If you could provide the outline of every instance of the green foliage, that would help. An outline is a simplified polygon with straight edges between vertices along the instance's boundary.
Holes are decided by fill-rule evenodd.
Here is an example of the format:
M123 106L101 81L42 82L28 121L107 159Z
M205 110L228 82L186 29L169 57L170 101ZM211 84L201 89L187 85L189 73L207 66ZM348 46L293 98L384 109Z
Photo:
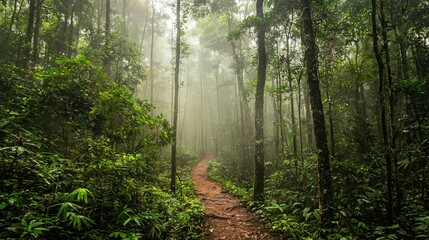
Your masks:
M117 32L113 32L108 36L109 40L109 49L106 50L105 43L105 36L100 32L94 31L89 34L87 43L83 47L83 53L93 62L102 67L102 61L106 58L106 54L108 55L108 59L112 64L113 67L112 72L112 81L116 83L119 86L134 92L139 84L146 78L140 53L137 51L137 47L129 39L122 36Z
M170 195L163 173L161 158L161 148L170 142L171 130L167 120L160 116L153 116L150 112L154 107L145 101L136 100L130 91L107 82L99 68L82 55L72 59L59 59L52 67L38 70L28 76L23 76L18 68L1 65L0 84L9 90L0 92L0 230L0 239L28 239L32 238L55 239L196 239L200 238L200 225L203 215L201 206L194 196L193 186L188 178L182 178L178 188L180 196ZM183 162L191 155L183 154Z
M50 229L44 228L41 226L45 224L44 223L40 221L32 220L28 222L24 219L22 219L20 223L6 228L8 230L12 231L12 232L20 234L19 237L21 239L26 239L30 237L30 236L36 238L42 235L44 231L48 231Z

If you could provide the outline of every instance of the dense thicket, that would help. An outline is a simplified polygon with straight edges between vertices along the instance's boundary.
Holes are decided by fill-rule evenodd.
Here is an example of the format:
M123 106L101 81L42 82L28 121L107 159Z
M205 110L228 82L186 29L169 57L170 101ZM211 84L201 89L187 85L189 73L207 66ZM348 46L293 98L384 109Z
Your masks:
M138 19L123 11L123 16L116 11L121 5L125 9L128 1L68 1L44 0L17 1L3 1L0 7L0 129L0 239L191 239L200 237L199 224L202 218L202 209L194 195L192 184L185 176L177 183L177 195L169 191L168 171L169 165L162 148L171 142L171 128L166 118L151 113L154 108L152 104L135 97L136 87L145 79L141 53L137 46L141 36L134 38L125 33ZM192 156L178 154L180 171L197 160ZM137 2L129 3L143 10L147 7Z

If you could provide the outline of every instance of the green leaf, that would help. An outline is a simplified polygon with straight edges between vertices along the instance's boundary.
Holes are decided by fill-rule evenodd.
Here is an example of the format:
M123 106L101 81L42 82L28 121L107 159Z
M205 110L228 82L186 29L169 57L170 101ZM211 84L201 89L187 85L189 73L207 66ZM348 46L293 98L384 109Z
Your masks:
M76 199L78 201L83 201L84 203L88 203L88 195L89 195L94 199L95 199L92 193L92 192L85 188L77 188L71 193L70 193L69 197L71 200Z

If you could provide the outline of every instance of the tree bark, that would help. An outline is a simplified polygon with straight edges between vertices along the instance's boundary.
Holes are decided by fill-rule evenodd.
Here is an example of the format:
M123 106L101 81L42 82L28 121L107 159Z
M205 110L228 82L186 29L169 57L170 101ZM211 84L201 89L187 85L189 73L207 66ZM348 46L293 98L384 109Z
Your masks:
M294 96L292 80L292 71L290 61L291 63L290 50L290 33L292 26L290 26L288 32L286 36L286 55L287 53L286 61L286 65L287 69L288 79L290 94L290 103L291 113L292 133L293 155L295 159L295 172L297 176L298 167L297 150L297 139L296 122L295 117L294 100Z
M248 105L248 93L244 86L244 62L240 43L238 47L233 39L230 42L235 63L235 71L237 83L239 99L240 121L241 138L239 142L241 146L241 160L242 178L246 177L248 170L248 159L250 159L247 153L249 150L245 148L248 146L248 142L247 142L251 135L250 130L250 125L249 121L250 117ZM231 31L232 29L232 14L227 14L228 22L228 30Z
M34 67L38 62L39 56L39 37L40 29L42 22L42 18L41 16L42 12L43 0L37 0L36 10L35 15L36 13L36 19L34 31L33 42L33 52L32 56L33 60L32 66Z
M73 47L73 42L74 24L74 19L76 6L76 2L72 2L71 5L71 10L70 23L70 27L68 39L67 50L67 57L70 58L72 57Z
M155 15L156 11L154 3L156 1L152 0L152 8L151 27L151 39L150 58L150 100L151 104L154 104L153 96L154 88L154 63L153 65L154 54L155 30Z
M26 32L24 48L23 53L23 59L22 66L25 70L29 68L30 57L32 46L31 48L34 30L34 19L36 4L36 0L29 0L29 11L27 28Z
M387 198L387 220L389 225L393 225L393 195L392 172L392 165L391 156L389 152L389 142L387 129L386 112L386 107L384 101L384 65L381 54L378 44L377 19L377 4L376 0L371 0L372 6L372 12L371 16L372 20L372 30L373 44L373 48L377 63L378 67L378 77L379 83L378 85L379 103L381 117L380 121L381 123L384 152L384 157L386 162L387 186L388 195Z
M303 181L301 182L304 182L306 172L304 170L305 161L304 163L303 141L302 122L302 97L301 84L302 70L301 68L300 75L297 80L298 90L298 98L297 102L298 108L298 124L300 140L300 156L302 173L302 177Z
M111 11L110 4L110 0L106 0L106 6L105 11L106 9L105 24L105 56L103 62L104 68L106 72L108 78L111 79L112 77L111 68L110 57L111 59L110 52L110 34L111 30L110 11Z
M215 71L216 89L216 96L218 117L218 121L217 125L219 125L221 122L221 113L220 96L219 91L220 87L219 82L219 72L220 60L217 61ZM216 131L216 140L215 144L216 152L217 154L221 148L222 149L219 139L219 131ZM217 57L220 58L220 55Z
M396 113L395 104L396 99L394 86L393 85L393 79L391 66L390 62L389 41L387 35L387 23L385 19L384 8L384 0L379 0L380 8L380 15L381 25L383 44L383 50L385 58L385 63L387 70L388 85L389 99L389 105L390 109L389 113L390 129L390 157L393 167L395 174L392 174L392 180L395 186L397 203L396 208L392 207L395 210L396 216L394 216L395 219L399 218L401 210L400 209L401 202L400 195L400 188L398 180L398 167L397 158L398 150L396 144L396 138L397 134L396 129L396 122L395 118Z
M312 111L314 132L315 134L318 162L318 178L319 206L321 213L321 227L328 227L332 225L332 221L334 218L334 209L332 183L328 145L323 107L319 85L317 59L317 48L314 33L311 12L311 8L309 0L301 0L301 4L303 23L303 43L305 51L305 62L307 69L307 79L309 87L310 99Z
M147 26L148 25L149 13L149 0L146 0L146 6L145 10L146 8L145 16L146 14L145 21L143 29L142 34L140 41L140 51L143 52L143 43L145 38ZM174 79L174 76L173 77Z
M266 72L267 64L265 44L265 28L263 10L263 0L257 0L256 4L257 18L259 22L257 28L258 61L258 76L256 88L255 101L255 165L254 194L253 196L254 200L261 201L264 199L264 177L265 173L264 154L264 90L266 78Z
M13 12L11 18L11 19L9 27L9 31L12 31L13 26L15 19L15 18L17 11L17 6L18 0L15 0L14 3Z
M275 66L275 70L276 74L272 74L272 83L271 87L272 89L271 93L273 105L274 118L273 131L275 150L276 157L275 158L276 167L277 167L280 159L280 131L279 124L280 122L278 110L277 96L280 88L276 88L279 80L280 80L280 75L279 73L280 63L279 44L276 44L277 46L276 50L277 66Z
M177 0L176 11L176 29L177 27L176 36L176 50L175 54L176 54L175 58L174 81L175 84L174 89L174 101L173 124L172 148L171 165L171 179L170 188L173 193L177 192L176 191L176 180L177 156L176 158L177 152L177 138L178 106L179 84L180 65L181 45L181 18L180 14L181 4L181 0Z

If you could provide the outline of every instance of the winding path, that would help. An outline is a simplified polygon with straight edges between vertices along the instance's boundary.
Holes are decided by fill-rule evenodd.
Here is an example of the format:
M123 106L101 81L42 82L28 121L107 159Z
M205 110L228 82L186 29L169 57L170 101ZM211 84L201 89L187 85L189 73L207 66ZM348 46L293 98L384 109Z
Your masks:
M207 171L209 160L213 157L213 153L207 153L205 157L195 166L191 173L191 177L195 182L198 195L206 209L206 218L204 222L204 229L207 235L203 238L207 240L230 239L242 239L275 240L280 239L270 235L269 231L263 227L263 226L256 216L240 205L239 199L224 191L220 185L207 179Z

